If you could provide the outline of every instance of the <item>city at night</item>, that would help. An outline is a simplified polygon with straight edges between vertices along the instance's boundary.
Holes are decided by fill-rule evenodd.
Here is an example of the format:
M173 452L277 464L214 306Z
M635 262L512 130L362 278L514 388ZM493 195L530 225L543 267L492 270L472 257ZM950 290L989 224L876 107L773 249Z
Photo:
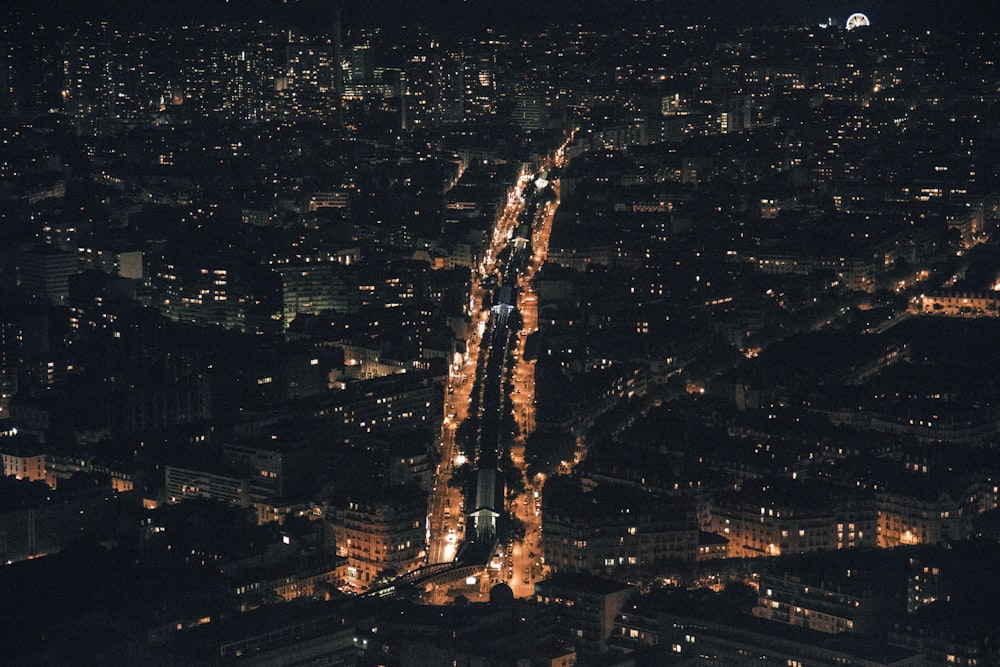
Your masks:
M1000 667L1000 7L988 2L709 0L368 0L5 0L0 18L0 663L13 666L290 667Z

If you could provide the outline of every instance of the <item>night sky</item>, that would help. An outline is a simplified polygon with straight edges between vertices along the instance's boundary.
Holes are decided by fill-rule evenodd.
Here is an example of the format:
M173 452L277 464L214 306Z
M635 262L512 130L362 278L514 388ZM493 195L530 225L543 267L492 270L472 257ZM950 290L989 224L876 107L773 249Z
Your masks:
M812 0L735 2L728 0L553 0L542 2L531 0L492 1L488 0L452 0L428 1L382 0L371 2L303 0L284 3L273 0L208 1L97 0L85 3L74 0L57 0L41 3L30 0L10 0L6 4L12 14L28 13L42 20L58 17L62 22L77 19L101 19L123 24L142 21L189 22L227 20L301 23L322 28L339 9L346 24L368 25L421 24L450 26L456 33L488 25L511 31L534 31L543 26L564 23L588 23L607 26L617 23L686 24L697 22L739 25L766 25L772 22L814 24L833 18L842 21L853 12L866 13L876 27L954 28L994 25L1000 12L996 3L967 0L944 3L922 0L918 2L891 2L887 0L825 1Z

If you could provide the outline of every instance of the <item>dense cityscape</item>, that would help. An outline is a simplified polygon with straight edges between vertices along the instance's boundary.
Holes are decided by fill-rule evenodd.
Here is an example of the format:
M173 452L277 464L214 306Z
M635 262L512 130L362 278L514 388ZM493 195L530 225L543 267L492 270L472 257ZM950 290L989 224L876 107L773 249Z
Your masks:
M1000 665L1000 207L1000 76L996 10L881 3L561 2L322 3L311 0L11 2L0 13L0 619L4 665L231 665L385 667Z

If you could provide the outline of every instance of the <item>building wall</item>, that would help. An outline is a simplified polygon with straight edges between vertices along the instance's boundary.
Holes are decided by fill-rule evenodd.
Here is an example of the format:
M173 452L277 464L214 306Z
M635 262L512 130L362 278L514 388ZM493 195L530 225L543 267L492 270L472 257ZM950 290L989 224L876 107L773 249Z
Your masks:
M855 631L855 617L863 602L861 598L817 585L787 575L783 577L763 575L760 582L758 601L752 611L754 616L799 627L803 627L829 634Z
M788 508L769 508L716 504L713 508L708 530L729 539L729 557L741 558L836 550L857 547L874 547L877 541L876 514L873 507L865 506L807 513Z
M980 293L956 292L954 293L940 293L921 295L920 300L920 312L924 314L934 314L958 317L1000 317L1000 294L994 293Z
M568 578L559 576L537 583L535 587L535 602L550 607L556 618L556 625L561 630L568 642L576 646L581 652L591 654L605 651L619 613L635 591L627 585L611 586L605 579L592 586L586 578L572 576Z
M39 251L25 254L22 260L20 276L21 284L33 294L39 296L47 298L55 303L63 303L69 298L69 278L79 273L78 260L76 254L51 251Z
M553 479L546 484L542 497L542 518L545 529L542 545L546 564L555 572L583 572L602 575L668 560L694 561L697 557L699 537L696 504L667 498L657 498L641 490L607 484L587 492L577 480Z
M348 501L344 507L336 508L328 517L336 545L337 555L348 558L348 583L362 589L370 588L381 576L404 573L423 565L426 558L425 539L426 497L422 494L404 502L379 502Z
M248 507L250 502L249 481L243 478L172 466L166 466L166 492L170 502L178 502L183 499L202 497L218 500L242 507Z
M4 476L12 476L18 479L27 479L31 481L46 481L45 454L26 454L2 453Z
M891 548L904 545L927 544L935 544L950 539L961 540L967 537L966 523L961 503L944 494L934 501L922 501L913 497L886 493L881 493L876 496L876 503L878 510L878 547Z

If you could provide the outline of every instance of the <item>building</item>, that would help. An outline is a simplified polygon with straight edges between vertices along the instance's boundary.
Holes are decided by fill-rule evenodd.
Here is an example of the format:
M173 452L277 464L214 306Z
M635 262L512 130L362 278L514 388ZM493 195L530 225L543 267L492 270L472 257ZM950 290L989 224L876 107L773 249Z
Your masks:
M317 315L324 313L336 313L341 314L357 312L360 301L357 280L352 272L341 270L338 264L318 262L308 264L283 267L279 269L282 285L282 316L284 328L287 329L298 315L303 314Z
M388 487L385 491L373 491L367 498L347 498L336 501L327 511L327 520L335 541L337 555L348 559L347 584L362 590L368 589L384 577L390 577L416 569L426 562L425 534L427 495L425 491L413 485Z
M855 631L858 612L864 600L860 597L841 591L839 587L834 589L810 582L806 582L787 573L783 576L761 575L758 601L753 610L753 616L829 634Z
M0 433L0 457L3 457L3 477L13 477L17 479L25 479L35 482L45 482L45 452L38 447L20 443L12 437L4 437ZM17 429L12 429L16 435Z
M577 572L557 575L535 584L535 603L548 607L555 617L555 624L560 635L569 643L573 644L581 654L603 653L607 650L607 641L611 635L617 615L636 591L633 587L619 582Z
M946 602L950 600L950 585L937 560L931 556L929 557L910 557L909 562L909 574L907 580L907 613L911 614L924 607L940 600Z
M654 496L642 490L617 485L603 484L587 491L576 478L554 476L547 481L542 496L542 522L545 528L543 543L546 564L555 572L584 572L596 575L656 564L669 560L694 561L698 555L699 535L696 506L689 501Z
M713 502L708 530L729 539L729 557L745 558L848 549L856 547L875 547L877 542L876 513L872 500L817 483L813 484L772 485L766 492L745 491L721 496Z
M335 50L333 40L307 37L290 33L286 51L286 66L287 80L284 99L286 107L293 117L331 117L336 110L337 90L340 79L340 63L335 60Z
M337 405L332 410L342 421L344 437L349 441L390 433L397 433L422 428L437 428L443 418L444 392L443 387L430 373L417 371L393 374L389 376L350 382L333 398Z
M221 471L216 472L169 465L165 469L165 482L167 498L172 504L188 498L207 498L228 503L240 507L248 507L251 503L250 487L251 483L247 476L231 474Z
M948 540L958 540L967 538L968 527L961 502L953 498L947 493L942 493L934 498L922 498L909 494L878 492L875 498L878 514L878 546L884 548L892 548L903 545L935 544Z
M24 254L21 261L20 284L33 295L46 298L57 304L64 304L69 299L69 279L79 272L79 264L77 256L72 253L62 252L49 247L44 247Z
M9 446L0 444L0 454L3 464L3 475L7 477L13 477L19 480L23 479L46 482L46 455L42 451L26 447ZM5 439L9 443L10 439Z
M77 120L94 120L110 117L112 97L111 57L110 44L106 42L72 41L63 46L63 99L67 114Z
M524 130L540 130L549 126L549 109L544 94L535 90L522 90L517 93L515 106L512 117L513 121Z
M135 280L142 280L144 276L142 251L115 244L111 244L107 246L95 246L78 249L80 261L83 268L94 269L112 275Z
M697 561L720 559L728 558L729 540L722 536L717 534L704 531L699 531L698 540L698 548Z
M350 667L356 664L359 653L357 634L353 625L337 615L331 614L326 604L312 600L303 600L288 604L267 606L248 613L198 624L182 633L171 627L157 632L147 648L141 650L136 662L145 663L208 665L237 663L249 667L285 667L308 664Z
M410 438L405 435L393 442L388 444L386 454L389 480L392 485L415 484L429 492L434 485L435 465L431 455L433 448L433 443L429 443L419 438Z
M294 437L287 438L272 435L257 437L223 445L222 454L227 465L248 475L250 500L255 504L274 504L281 499L302 499L309 488L321 454L316 443Z
M165 316L173 320L203 326L217 326L243 330L246 326L246 296L240 292L229 270L214 263L197 264L189 262L175 264L166 263L152 275L157 306Z
M8 477L0 478L0 563L10 563L56 553L82 539L104 539L115 534L122 521L135 521L138 509L137 494L117 494L105 476L81 475L56 489L40 482Z
M1000 292L977 292L937 291L929 294L920 294L919 305L919 312L923 314L933 314L957 317L1000 317Z
M857 667L920 667L925 664L923 656L916 651L872 643L863 638L855 636L844 638L755 618L739 618L735 624L671 614L661 614L658 618L661 645L668 647L671 656L698 661L691 664L733 667L749 667L764 664L785 665L789 667L836 667L842 665L853 665Z

